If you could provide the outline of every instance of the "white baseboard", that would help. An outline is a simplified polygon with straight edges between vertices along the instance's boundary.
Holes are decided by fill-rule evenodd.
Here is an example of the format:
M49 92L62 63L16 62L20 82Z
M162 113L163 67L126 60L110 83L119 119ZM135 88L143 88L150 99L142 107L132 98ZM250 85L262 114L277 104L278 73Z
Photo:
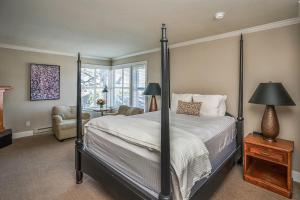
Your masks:
M300 183L300 172L293 170L292 172L292 176L294 181Z
M33 130L35 136L36 135L47 134L52 133L52 127L47 127L43 128L40 128Z
M24 137L33 136L33 130L28 130L30 131L18 132L12 134L12 138L15 139Z

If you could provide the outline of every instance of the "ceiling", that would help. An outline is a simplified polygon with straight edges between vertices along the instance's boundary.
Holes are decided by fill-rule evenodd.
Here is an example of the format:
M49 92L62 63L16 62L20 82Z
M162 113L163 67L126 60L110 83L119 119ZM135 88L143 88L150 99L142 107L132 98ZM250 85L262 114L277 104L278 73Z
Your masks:
M75 53L79 51L84 55L89 56L113 58L158 47L160 36L160 27L162 22L166 23L168 28L168 37L171 44L236 30L295 17L298 15L298 0L292 0L62 0L0 0L0 43L23 46L32 48L69 53ZM219 22L213 19L214 14L219 11L226 12L225 18Z

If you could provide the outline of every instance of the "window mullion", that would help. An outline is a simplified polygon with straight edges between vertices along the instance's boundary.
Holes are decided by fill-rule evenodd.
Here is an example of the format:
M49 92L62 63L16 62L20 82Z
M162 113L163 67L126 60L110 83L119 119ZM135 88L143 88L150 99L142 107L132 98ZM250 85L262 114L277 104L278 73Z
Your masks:
M121 88L122 94L122 104L124 104L124 90L123 92L124 88L123 90L124 86L124 68L122 68L122 90Z
M111 98L111 106L114 106L114 71L112 68L111 75L111 92L112 90L111 95L112 95Z
M133 74L134 76L133 72L133 68L131 64L130 69L130 83L129 87L130 85L129 91L130 95L129 93L130 98L129 103L130 101L130 106L133 106Z
M94 69L94 96L93 99L95 104L96 96L97 96L96 93L96 86L97 88L96 81L96 69Z

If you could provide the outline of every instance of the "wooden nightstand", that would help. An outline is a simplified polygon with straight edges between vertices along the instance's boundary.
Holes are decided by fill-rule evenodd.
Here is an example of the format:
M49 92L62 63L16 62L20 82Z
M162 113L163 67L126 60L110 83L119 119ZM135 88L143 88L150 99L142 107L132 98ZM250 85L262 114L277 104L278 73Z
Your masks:
M271 142L264 140L261 136L250 134L244 138L244 180L287 197L290 198L292 197L292 192L293 182L291 173L292 165L292 154L294 147L294 142L292 141L277 139L277 142Z

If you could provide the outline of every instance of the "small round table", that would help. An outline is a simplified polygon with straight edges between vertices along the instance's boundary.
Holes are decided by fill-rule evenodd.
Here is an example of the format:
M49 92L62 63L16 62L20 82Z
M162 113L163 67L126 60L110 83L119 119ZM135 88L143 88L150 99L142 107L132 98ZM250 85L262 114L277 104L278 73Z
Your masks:
M100 112L102 117L103 115L104 117L104 112L108 112L110 110L108 109L96 109L92 111L96 112Z

